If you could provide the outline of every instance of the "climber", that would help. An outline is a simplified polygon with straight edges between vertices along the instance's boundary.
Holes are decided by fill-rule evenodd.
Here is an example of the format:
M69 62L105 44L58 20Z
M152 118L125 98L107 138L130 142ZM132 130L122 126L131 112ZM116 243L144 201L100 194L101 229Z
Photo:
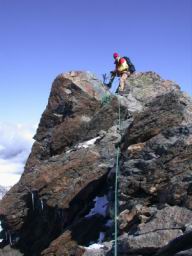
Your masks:
M110 89L111 87L116 75L117 76L120 77L120 82L119 87L117 91L121 91L120 92L124 91L125 83L126 79L133 73L135 72L135 68L128 57L125 57L121 58L118 53L114 53L113 56L113 57L115 60L114 65L115 63L116 67L115 70L110 72L111 73L111 77L109 82L107 85Z

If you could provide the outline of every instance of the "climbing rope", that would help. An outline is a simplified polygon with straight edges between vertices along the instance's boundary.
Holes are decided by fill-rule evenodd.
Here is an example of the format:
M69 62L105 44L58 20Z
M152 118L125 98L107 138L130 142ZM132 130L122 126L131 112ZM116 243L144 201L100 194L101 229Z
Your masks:
M115 180L115 234L114 241L115 239L114 250L114 256L117 256L118 250L118 246L117 242L118 238L118 187L119 171L119 162L120 152L120 148L119 144L117 148L116 159L116 163ZM119 105L118 103L118 108L119 124L119 131L121 135L121 111L120 102L118 99Z
M110 102L112 98L112 96L110 94L106 93L105 93L101 100L101 102L102 106L107 104L110 103Z
M114 255L117 256L117 245L118 229L118 218L117 220L118 216L118 183L119 167L119 155L120 149L118 145L117 151L116 162L116 166L115 183L115 240L114 251Z

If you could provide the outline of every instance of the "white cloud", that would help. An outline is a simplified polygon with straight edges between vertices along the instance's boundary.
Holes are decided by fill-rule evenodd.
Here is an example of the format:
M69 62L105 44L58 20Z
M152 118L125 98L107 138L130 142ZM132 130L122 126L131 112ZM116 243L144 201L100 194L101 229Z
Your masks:
M0 123L0 185L5 187L9 187L15 184L19 179L23 171L24 165L30 152L33 141L33 136L37 127L36 125L13 124Z

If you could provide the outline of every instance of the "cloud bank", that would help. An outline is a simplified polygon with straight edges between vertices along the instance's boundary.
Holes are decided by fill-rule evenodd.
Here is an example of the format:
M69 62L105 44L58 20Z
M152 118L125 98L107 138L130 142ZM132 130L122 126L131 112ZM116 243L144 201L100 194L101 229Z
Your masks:
M24 166L27 159L29 155L33 142L32 138L34 134L36 129L36 125L14 124L10 124L0 123L0 185L4 187L8 187L12 186L17 183L23 171Z

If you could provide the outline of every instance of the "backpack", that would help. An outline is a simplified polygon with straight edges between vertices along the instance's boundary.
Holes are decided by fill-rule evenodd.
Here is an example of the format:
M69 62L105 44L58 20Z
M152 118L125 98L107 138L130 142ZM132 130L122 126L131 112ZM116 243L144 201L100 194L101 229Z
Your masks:
M126 57L123 57L126 61L129 67L129 69L130 73L134 73L136 71L135 67L131 61L130 58L129 58L125 56Z

